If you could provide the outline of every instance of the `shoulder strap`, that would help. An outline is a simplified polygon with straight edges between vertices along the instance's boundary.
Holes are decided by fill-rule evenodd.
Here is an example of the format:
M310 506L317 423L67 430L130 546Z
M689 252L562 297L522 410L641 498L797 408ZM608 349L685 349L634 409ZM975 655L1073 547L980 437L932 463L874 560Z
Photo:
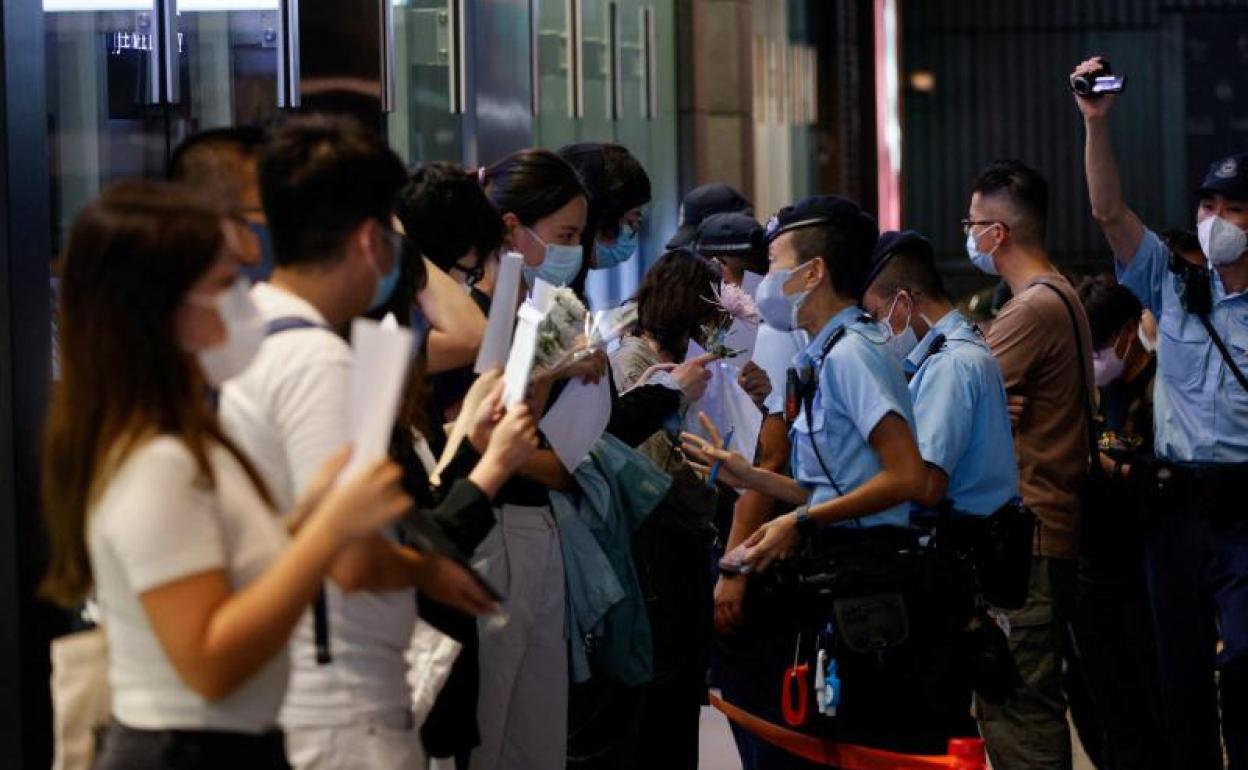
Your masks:
M1039 281L1056 294L1065 306L1071 321L1072 330L1075 340L1081 384L1083 389L1085 408L1087 415L1087 431L1089 458L1093 473L1099 468L1099 450L1096 437L1095 422L1095 409L1091 399L1088 374L1084 365L1084 357L1082 340L1075 312L1070 302L1062 292L1055 286L1045 281Z
M289 331L305 329L319 329L331 331L326 325L298 316L285 316L273 319L266 324L265 336L271 336Z
M1225 363L1243 389L1248 392L1248 379L1234 360L1221 337L1216 330L1207 314L1196 314L1209 335Z
M318 592L313 603L315 659L318 665L326 665L333 661L330 646L329 621L325 589L323 585ZM327 326L299 316L285 316L271 320L266 324L265 335L267 337L289 331L304 329L321 329L330 331Z

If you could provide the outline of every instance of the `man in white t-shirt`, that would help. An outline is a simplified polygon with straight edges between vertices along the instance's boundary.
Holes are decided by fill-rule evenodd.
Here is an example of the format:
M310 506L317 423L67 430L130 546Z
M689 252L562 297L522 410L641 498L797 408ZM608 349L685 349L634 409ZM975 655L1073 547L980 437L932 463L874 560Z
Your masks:
M391 204L407 177L401 161L375 136L349 122L324 117L291 121L276 134L260 161L262 196L273 239L276 267L269 283L255 285L251 294L270 332L250 368L223 388L220 407L222 422L255 463L271 489L280 510L289 510L323 460L349 440L348 393L352 351L337 333L355 317L387 301L398 281L401 239L391 227ZM466 591L467 574L446 560L424 557L395 543L393 537L378 535L344 552L335 563L325 590L329 656L318 655L312 613L302 622L292 645L292 678L281 716L290 761L297 770L363 768L382 770L422 766L423 754L410 709L411 695L404 656L414 628L416 609L413 585L452 602Z

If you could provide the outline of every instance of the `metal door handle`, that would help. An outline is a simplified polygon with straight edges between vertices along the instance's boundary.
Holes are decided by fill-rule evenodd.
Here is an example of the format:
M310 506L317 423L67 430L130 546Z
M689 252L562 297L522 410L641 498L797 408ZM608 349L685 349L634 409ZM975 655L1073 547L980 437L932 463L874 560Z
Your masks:
M299 19L299 0L279 0L277 22L277 104L279 108L295 108L301 105L300 88Z
M162 73L163 60L161 43L163 35L161 28L161 21L163 0L152 0L148 33L150 42L148 54L148 76L147 103L151 105L158 105L162 103L164 80Z
M448 101L450 114L458 115L465 113L467 106L466 81L467 51L465 25L465 11L464 0L447 0L448 44Z
M391 0L380 0L380 25L381 77L381 108L384 113L394 112L396 100L396 84L395 69L396 65L395 46L394 14Z
M180 78L178 38L176 19L176 0L160 0L161 16L159 25L161 66L163 70L165 90L163 96L163 102L169 104L177 103L180 99Z

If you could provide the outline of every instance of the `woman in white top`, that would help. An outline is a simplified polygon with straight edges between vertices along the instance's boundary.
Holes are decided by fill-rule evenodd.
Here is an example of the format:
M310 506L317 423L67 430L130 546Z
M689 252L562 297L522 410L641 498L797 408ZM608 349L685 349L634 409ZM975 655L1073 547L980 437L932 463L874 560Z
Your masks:
M347 460L346 449L330 461L284 525L272 514L269 493L249 462L221 432L211 401L214 389L247 366L265 332L237 269L240 223L222 215L182 186L134 181L112 187L78 215L63 266L60 327L61 379L56 385L45 440L45 507L53 553L42 593L72 607L94 590L108 638L113 717L96 768L287 768L276 717L287 683L286 645L292 630L318 590L337 551L395 518L412 505L399 486L400 469L382 461L336 487L332 482Z

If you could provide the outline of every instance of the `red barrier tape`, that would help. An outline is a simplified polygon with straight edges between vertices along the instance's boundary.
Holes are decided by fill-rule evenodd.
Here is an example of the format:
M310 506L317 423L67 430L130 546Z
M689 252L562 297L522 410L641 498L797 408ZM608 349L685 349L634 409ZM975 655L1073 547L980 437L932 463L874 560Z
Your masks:
M937 756L902 754L849 744L843 744L798 732L768 722L725 701L715 693L710 693L710 703L731 721L766 741L802 758L842 770L987 770L983 740L970 738L949 740L949 755Z

